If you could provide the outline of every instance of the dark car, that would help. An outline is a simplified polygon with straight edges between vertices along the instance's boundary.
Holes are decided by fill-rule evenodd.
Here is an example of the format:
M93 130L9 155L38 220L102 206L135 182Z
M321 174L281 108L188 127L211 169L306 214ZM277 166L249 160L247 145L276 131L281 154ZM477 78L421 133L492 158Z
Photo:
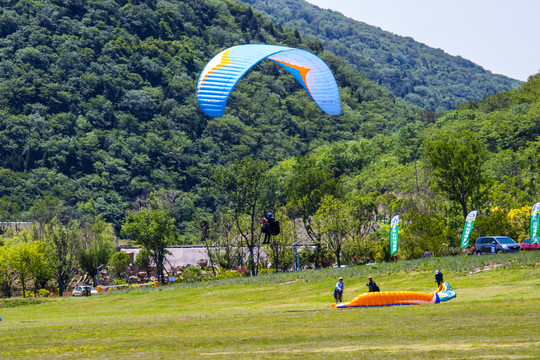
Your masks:
M526 251L539 250L540 250L540 242L534 243L536 244L532 244L531 245L529 237L523 240L523 241L520 245L520 250Z
M474 250L477 255L486 254L493 254L501 252L519 252L520 245L510 238L505 236L490 236L486 237L481 237L477 239Z

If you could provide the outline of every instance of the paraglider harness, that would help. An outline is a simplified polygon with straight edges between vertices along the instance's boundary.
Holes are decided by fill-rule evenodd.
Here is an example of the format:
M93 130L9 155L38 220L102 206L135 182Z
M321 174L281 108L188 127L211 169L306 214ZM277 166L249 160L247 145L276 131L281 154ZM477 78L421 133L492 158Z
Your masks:
M275 236L280 234L280 226L279 221L274 218L272 213L268 213L265 217L262 218L261 223L261 233L264 233L265 235L263 243L264 244L270 243L269 242L271 234Z

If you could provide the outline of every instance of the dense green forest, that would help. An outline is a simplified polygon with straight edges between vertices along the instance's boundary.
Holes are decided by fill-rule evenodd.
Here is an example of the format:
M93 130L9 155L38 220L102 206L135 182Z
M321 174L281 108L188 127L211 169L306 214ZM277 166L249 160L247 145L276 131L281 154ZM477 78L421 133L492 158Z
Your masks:
M323 44L288 27L273 24L245 4L227 0L145 1L1 1L0 24L0 210L3 221L49 221L55 216L62 221L102 218L114 225L118 236L130 210L166 208L174 220L174 235L168 244L199 243L211 238L221 240L212 224L222 226L227 215L239 230L252 228L241 234L248 245L255 246L255 232L256 216L264 209L275 209L283 224L283 242L290 242L299 236L320 245L327 241L330 254L317 254L319 264L334 262L345 245L347 254L362 253L373 259L388 259L386 223L394 213L405 218L403 257L417 257L424 246L439 251L443 245L455 247L464 213L474 208L480 211L479 221L487 232L511 234L517 238L525 236L527 208L539 199L538 170L540 151L540 78L538 74L516 89L464 103L454 110L438 114L398 101L389 90L367 79L343 59L324 50ZM231 96L224 118L209 118L200 111L195 100L195 83L206 62L226 47L249 42L285 45L307 49L322 57L334 73L340 89L343 115L327 117L314 103L295 79L270 61L260 63L242 79ZM325 220L339 216L348 227L335 229ZM246 197L240 198L236 190L246 191ZM498 86L508 87L503 77ZM434 73L445 73L440 67Z
M485 97L517 86L520 82L501 75L493 74L468 60L458 56L450 56L442 50L431 48L415 41L411 38L399 36L362 22L353 20L337 12L321 9L302 0L238 0L250 4L276 24L286 25L299 30L302 34L320 39L326 50L343 58L349 64L356 68L361 75L391 90L396 97L431 111L440 111L452 109L459 104L474 99L480 100Z
M350 140L395 132L398 127L417 118L421 111L398 102L389 91L363 78L339 58L325 52L320 43L302 38L297 31L273 24L253 12L249 6L231 1L38 1L1 1L0 26L0 100L1 204L3 220L23 220L35 217L32 207L36 201L48 197L59 198L75 217L100 214L119 227L135 200L159 189L174 189L184 193L182 209L176 215L180 224L190 219L196 208L214 208L214 194L209 191L208 179L212 169L248 154L272 164L289 156L302 155L319 146L340 140ZM327 116L319 110L295 80L270 61L261 63L245 77L230 98L227 114L222 118L209 118L198 109L195 97L196 80L205 63L224 47L250 42L277 44L304 48L320 55L331 67L339 83L343 105L343 115L338 117Z

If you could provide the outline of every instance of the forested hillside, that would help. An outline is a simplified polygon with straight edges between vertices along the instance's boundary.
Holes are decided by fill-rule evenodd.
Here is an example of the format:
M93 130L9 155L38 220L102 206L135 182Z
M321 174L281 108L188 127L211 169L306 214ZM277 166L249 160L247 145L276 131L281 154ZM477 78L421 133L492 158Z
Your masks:
M301 240L300 266L306 268L392 260L388 244L390 218L401 215L399 259L421 258L427 248L437 256L463 253L458 244L464 218L471 209L479 211L475 226L484 235L508 235L520 241L528 235L531 205L540 200L540 73L517 88L461 104L455 110L435 113L398 101L389 90L365 78L341 58L327 52L318 40L304 38L297 30L272 24L245 4L230 0L106 1L1 1L0 15L0 290L9 296L17 278L17 290L24 294L27 285L61 291L77 273L95 276L99 264L108 264L116 279L124 278L129 256L115 251L114 235L145 247L135 261L142 270L153 264L162 281L167 245L205 244L214 270L250 268L252 276L270 267L277 271L291 270L291 245ZM295 79L271 61L264 61L249 71L232 92L224 117L208 118L198 107L195 96L196 81L204 65L222 49L244 43L268 43L304 48L322 57L335 75L340 91L343 115L325 116ZM263 215L280 222L280 231L268 225L264 243L259 219ZM32 227L9 229L12 221L28 221ZM451 75L468 78L470 73L458 67ZM447 72L438 66L434 74L444 77Z
M1 1L0 124L0 208L3 221L50 219L59 206L67 218L103 217L119 230L130 210L146 206L150 192L167 193L178 234L196 233L194 214L214 213L219 207L229 205L226 184L219 190L219 175L227 179L251 167L262 174L257 206L279 208L289 217L309 222L331 216L324 213L338 201L347 201L360 224L352 238L365 238L372 230L382 229L379 236L387 236L376 220L387 219L394 213L409 214L437 223L431 227L437 245L455 237L463 212L474 207L488 215L491 208L512 209L530 206L537 196L539 122L538 75L518 89L461 105L457 110L435 115L397 101L388 90L367 80L337 57L323 50L322 43L304 38L296 30L272 24L245 4L232 1L120 1L72 2L28 1ZM195 97L195 83L205 63L225 47L248 42L286 45L307 49L323 57L334 73L340 88L343 115L327 116L318 108L294 78L269 61L260 63L240 81L222 118L209 118L199 110ZM478 150L476 154L464 152L462 162L473 160L474 187L457 197L442 181L444 173L434 156L445 143L447 155L464 148ZM316 223L307 223L308 232L316 228ZM188 238L176 242L199 240Z
M480 100L485 97L517 86L520 82L501 75L496 75L469 61L458 56L450 56L440 49L431 48L415 41L411 38L399 36L361 22L353 20L337 12L321 9L302 0L238 0L250 4L276 24L286 25L298 29L301 33L322 40L326 50L343 58L359 71L361 75L391 90L394 95L410 103L415 104L431 111L440 111L450 109L461 103L474 99Z
M183 192L181 209L175 214L179 227L190 219L196 208L214 209L214 194L208 190L208 179L213 169L247 155L275 164L286 157L305 154L313 148L336 141L387 134L418 117L419 110L399 103L388 90L363 78L339 58L324 51L321 43L302 38L297 31L276 25L253 13L248 5L230 1L171 0L167 1L4 1L0 2L0 161L0 205L3 221L33 219L39 211L36 203L58 197L73 216L101 215L119 227L135 200L159 189L172 189ZM221 50L230 46L249 42L275 44L304 48L321 56L333 71L340 87L344 115L328 117L317 107L294 78L270 61L261 63L240 82L231 96L225 118L209 118L200 111L195 100L195 83L205 63Z

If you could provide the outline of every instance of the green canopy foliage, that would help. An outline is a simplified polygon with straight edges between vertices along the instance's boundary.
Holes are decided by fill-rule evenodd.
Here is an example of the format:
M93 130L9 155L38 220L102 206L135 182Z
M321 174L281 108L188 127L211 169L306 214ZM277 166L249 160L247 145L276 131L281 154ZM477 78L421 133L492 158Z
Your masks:
M353 239L367 243L348 245L348 256L360 250L375 260L390 259L385 247L388 220L395 214L410 214L412 222L432 224L445 235L427 234L434 242L450 244L467 210L474 208L487 217L494 206L508 210L532 206L540 194L540 75L534 75L520 87L500 93L516 84L500 77L484 77L485 72L462 59L437 58L431 49L418 50L418 45L406 38L391 44L389 35L381 31L362 40L370 58L359 62L349 51L357 30L324 21L328 33L351 30L338 50L336 39L322 41L302 36L298 31L269 21L245 4L229 0L105 1L80 2L0 0L0 215L3 221L33 220L41 226L52 256L47 260L58 284L66 284L81 260L78 228L73 227L97 216L112 224L117 235L125 223L125 234L144 244L140 234L152 229L161 234L157 241L159 250L170 244L196 242L194 216L238 209L237 214L217 221L221 238L215 242L235 249L239 232L250 233L243 241L255 244L257 238L255 213L277 206L293 222L302 219L305 236L320 246L323 233L316 233L311 223L326 195L350 207L354 219ZM329 66L339 84L343 115L327 116L317 107L294 78L270 61L258 63L239 83L230 97L225 117L209 118L198 109L195 97L196 80L207 61L224 48L243 43L264 43L298 47L317 53ZM243 264L244 254L226 253L217 260L229 267ZM442 180L460 177L466 168L476 170L462 179L470 185L456 190ZM314 263L329 263L335 255L320 247L313 249ZM13 268L4 271L0 286L12 286ZM434 114L423 109L445 109L465 100L471 100L450 111ZM439 90L448 88L442 77L457 83L456 92ZM411 80L412 89L399 91L403 78ZM408 254L415 257L424 245L414 244ZM392 92L424 108L397 101ZM128 208L149 216L144 224ZM378 82L369 80L372 69ZM405 58L406 50L418 55ZM226 225L236 220L236 230ZM423 64L418 69L411 61Z
M398 103L389 91L362 77L339 58L326 52L318 41L302 38L297 31L273 24L246 5L231 1L172 0L155 2L107 1L79 2L75 3L47 0L38 2L1 1L0 74L0 184L0 197L12 220L31 218L29 211L35 201L49 197L60 199L74 217L90 217L100 215L119 231L131 202L153 191L161 189L177 189L189 194L182 214L175 214L176 219L189 222L196 208L214 209L215 199L208 187L209 174L216 166L225 165L249 155L272 164L291 156L303 155L313 148L340 140L354 140L360 137L370 138L379 133L389 134L398 126L415 118L421 110ZM326 61L337 78L343 102L343 116L328 116L318 109L296 80L271 61L263 62L250 71L238 84L230 99L225 118L209 118L198 109L195 97L196 81L205 63L221 50L230 46L249 42L275 44L298 47L314 52Z
M122 228L122 234L134 240L137 244L142 246L149 251L155 264L156 264L159 281L164 282L164 266L165 256L168 252L166 248L172 243L174 227L174 219L171 215L170 211L158 209L156 210L144 208L137 212L130 212Z

